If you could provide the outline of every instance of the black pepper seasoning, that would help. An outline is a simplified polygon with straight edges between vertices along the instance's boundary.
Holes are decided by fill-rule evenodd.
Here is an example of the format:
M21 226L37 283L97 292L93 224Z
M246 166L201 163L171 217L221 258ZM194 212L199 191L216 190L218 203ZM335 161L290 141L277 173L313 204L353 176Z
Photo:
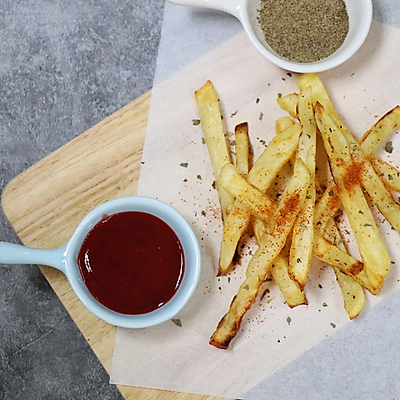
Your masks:
M266 41L276 54L288 60L303 63L313 62L324 59L332 54L343 44L349 29L349 21L346 6L343 0L261 0L261 6L258 12L258 20Z

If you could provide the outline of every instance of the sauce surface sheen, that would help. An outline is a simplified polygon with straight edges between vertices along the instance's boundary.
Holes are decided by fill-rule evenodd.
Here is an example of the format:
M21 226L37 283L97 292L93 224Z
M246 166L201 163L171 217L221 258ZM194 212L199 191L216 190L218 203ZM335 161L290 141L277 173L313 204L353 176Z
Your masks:
M128 211L106 216L92 228L84 240L78 256L78 265L85 284L93 297L106 307L114 311L124 314L136 315L154 311L170 300L177 290L182 280L184 269L184 257L182 245L175 233L164 221L148 213L133 211Z

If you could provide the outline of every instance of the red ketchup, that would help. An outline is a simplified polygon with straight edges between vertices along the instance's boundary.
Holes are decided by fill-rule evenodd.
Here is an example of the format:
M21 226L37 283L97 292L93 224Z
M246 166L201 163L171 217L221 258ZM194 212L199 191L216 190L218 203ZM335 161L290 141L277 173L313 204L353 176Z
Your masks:
M174 231L162 220L148 213L132 211L128 211L106 216L92 228L84 240L78 256L78 265L85 284L93 297L106 307L119 313L134 315L147 313L156 310L171 299L177 290L182 280L184 269L184 258L182 246Z

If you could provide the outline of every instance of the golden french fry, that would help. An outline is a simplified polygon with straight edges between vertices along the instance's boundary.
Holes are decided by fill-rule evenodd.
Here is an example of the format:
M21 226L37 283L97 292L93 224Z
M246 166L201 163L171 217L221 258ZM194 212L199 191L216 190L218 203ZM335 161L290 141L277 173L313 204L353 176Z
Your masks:
M270 270L274 260L281 250L285 243L287 235L288 235L305 198L310 181L311 176L307 168L302 160L298 158L295 165L294 175L288 184L281 198L281 200L273 216L273 221L275 221L263 236L259 247L250 261L246 273L246 278L240 287L238 293L233 299L229 310L220 321L216 330L210 339L210 344L221 349L226 349L239 330L243 317L250 308L258 294L260 286L264 281Z
M336 184L333 182L331 182L323 193L320 199L315 207L314 222L314 230L321 235L324 233L326 225L330 219L334 217L339 209L341 203L339 195Z
M286 116L279 118L275 123L275 130L277 134L281 133L282 132L287 128L288 128L294 124L293 120L288 116Z
M284 110L288 112L291 117L296 118L298 117L298 96L296 93L292 93L281 97L278 97L277 101L280 107Z
M360 179L362 184L381 213L391 225L395 229L400 233L400 205L396 203L391 192L379 177L369 161L362 155L360 155L355 157L356 162L359 161L360 169Z
M274 137L258 158L251 169L247 177L247 181L261 191L265 191L270 185L281 169L296 151L301 130L300 124L295 124ZM240 238L246 230L250 220L250 212L240 200L236 199L230 214L225 221L222 241L221 244L222 254L219 265L218 275L222 275L226 273L233 259ZM242 185L249 186L241 180Z
M315 200L315 179L316 157L316 139L317 133L313 110L313 105L311 87L304 88L298 97L298 112L300 123L302 127L302 134L300 135L297 156L303 160L311 174L311 179L306 198L293 227L293 235L289 261L289 272L299 284L301 289L305 287L312 257L313 244L313 235L314 231L313 227Z
M382 281L380 280L377 285L369 278L364 264L347 253L343 251L326 239L318 234L315 234L314 238L313 251L315 256L322 261L338 269L345 274L351 276L372 294L378 294L382 286Z
M365 294L362 285L352 277L343 273L337 267L333 267L338 283L341 289L344 302L345 309L348 314L350 319L356 318L360 313L365 303ZM333 217L326 223L324 235L330 242L335 244L338 248L344 252L347 252Z
M266 191L282 168L290 159L297 149L301 128L300 124L297 123L289 127L273 138L263 152L256 161L250 171L247 178L250 183L262 191Z
M241 176L237 170L232 164L228 163L221 169L220 180L221 186L233 196L238 199L248 207L252 214L266 221L271 217L274 206L273 200L267 195L263 193Z
M281 292L285 298L288 306L292 308L297 306L303 304L307 305L308 303L304 293L301 289L298 283L293 279L291 277L289 273L289 265L287 261L283 256L279 254L275 259L271 271L271 275L274 280L277 284Z
M380 158L372 154L368 156L369 161L380 178L389 188L397 192L400 192L400 172L396 168L380 159Z
M250 146L248 132L248 122L243 122L235 127L235 139L236 161L236 166L239 172L242 176L246 177L249 171L249 152Z
M275 259L271 271L271 276L277 284L287 303L291 308L303 304L308 304L304 293L297 282L289 276L289 265L286 257L283 254L283 249L280 254ZM252 217L251 221L254 233L256 237L257 243L261 243L262 238L267 229L263 221L257 218Z
M221 119L221 115L216 94L211 82L207 80L206 84L195 92L195 98L199 112L201 124L204 133L205 139L213 169L221 207L223 221L225 221L233 206L233 197L225 189L220 186L219 181L220 172L222 168L226 163L230 163L231 159L225 137Z
M367 275L373 288L378 288L382 286L383 281L389 270L391 262L385 245L377 227L371 211L368 206L359 182L359 166L354 162L350 153L350 144L342 128L338 127L332 118L325 112L324 108L321 104L317 103L315 109L316 120L324 142L325 148L329 158L332 173L339 191L341 201L348 216L350 224L355 235L361 257L366 268Z
M247 206L238 200L235 204L231 212L227 218L223 228L223 234L220 248L219 265L217 277L226 273L231 265L236 251L237 245L240 239L246 231L249 225L251 217L251 213Z
M377 148L379 144L383 142L388 135L400 126L400 106L398 105L389 111L374 124L363 136L360 141L360 144L364 154L369 155L373 150Z

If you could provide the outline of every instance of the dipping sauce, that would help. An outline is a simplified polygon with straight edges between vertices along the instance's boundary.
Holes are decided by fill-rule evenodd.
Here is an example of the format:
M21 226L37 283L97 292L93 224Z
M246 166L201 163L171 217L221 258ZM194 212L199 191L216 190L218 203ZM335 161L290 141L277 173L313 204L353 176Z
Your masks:
M132 211L128 211L106 216L92 228L84 240L78 256L78 265L85 284L93 297L106 307L119 313L134 315L147 313L157 309L169 301L177 290L182 280L185 267L183 249L179 239L175 233L164 221L148 213Z

